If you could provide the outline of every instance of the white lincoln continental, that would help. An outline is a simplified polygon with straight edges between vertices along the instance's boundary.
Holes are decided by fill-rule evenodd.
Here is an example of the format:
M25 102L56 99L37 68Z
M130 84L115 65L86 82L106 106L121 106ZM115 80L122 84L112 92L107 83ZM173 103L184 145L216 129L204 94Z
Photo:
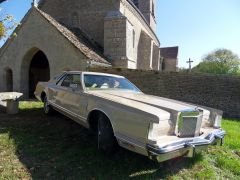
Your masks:
M48 82L42 82L38 83L35 94L38 99L44 102L44 114L50 114L55 110L69 117L78 123L91 130L96 134L96 143L99 149L107 153L111 153L115 152L117 145L135 152L147 156L151 159L161 162L181 156L186 157L193 157L196 151L206 148L210 145L222 145L225 133L221 128L222 111L206 107L199 106L165 98L144 94L137 87L124 77L116 75L100 73L72 71L73 72L65 72L55 77Z

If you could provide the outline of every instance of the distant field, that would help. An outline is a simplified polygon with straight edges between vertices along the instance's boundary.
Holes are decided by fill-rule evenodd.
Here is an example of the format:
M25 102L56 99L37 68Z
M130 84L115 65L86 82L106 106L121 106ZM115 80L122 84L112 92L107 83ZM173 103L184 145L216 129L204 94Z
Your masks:
M25 179L88 179L90 180L145 179L222 179L226 178L231 179L240 179L240 121L232 120L223 120L223 127L228 133L225 139L225 143L223 147L210 147L208 151L197 155L194 159L177 159L165 163L159 164L150 160L146 157L121 149L114 157L107 157L97 151L94 142L94 138L88 131L69 119L57 114L51 117L44 116L41 111L42 103L34 102L20 102L20 114L11 116L0 112L0 179Z

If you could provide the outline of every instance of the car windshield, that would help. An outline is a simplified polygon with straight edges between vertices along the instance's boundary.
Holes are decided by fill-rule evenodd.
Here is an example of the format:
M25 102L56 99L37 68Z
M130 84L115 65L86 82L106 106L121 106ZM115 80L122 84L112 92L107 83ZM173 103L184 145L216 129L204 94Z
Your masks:
M86 74L85 73L84 78L85 87L88 89L94 90L94 89L98 90L100 89L104 90L108 89L115 90L128 90L136 92L141 92L138 88L129 81L126 79L122 77L118 77L103 75L96 75Z

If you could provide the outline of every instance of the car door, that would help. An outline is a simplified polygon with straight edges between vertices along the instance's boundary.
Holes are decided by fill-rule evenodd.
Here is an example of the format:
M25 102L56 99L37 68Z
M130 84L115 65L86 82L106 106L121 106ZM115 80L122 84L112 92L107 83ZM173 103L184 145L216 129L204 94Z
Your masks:
M64 73L56 82L51 84L48 88L48 99L50 103L54 106L59 106L60 104L59 100L58 102L57 100L57 96L59 90L60 92L62 89L61 85L63 80L65 79L66 75L66 73Z
M86 117L84 117L85 111L86 111L87 103L86 98L85 100L84 95L81 80L81 75L79 74L68 74L63 80L58 88L57 94L56 101L61 107L63 111L81 122L83 121L85 122L86 121Z
M70 80L68 74L65 74L55 85L55 86L48 90L52 92L48 93L51 94L49 99L54 106L58 109L62 111L63 109L62 101L64 96L65 96L67 89L68 89L67 82L68 81ZM63 82L63 81L65 81L64 85Z

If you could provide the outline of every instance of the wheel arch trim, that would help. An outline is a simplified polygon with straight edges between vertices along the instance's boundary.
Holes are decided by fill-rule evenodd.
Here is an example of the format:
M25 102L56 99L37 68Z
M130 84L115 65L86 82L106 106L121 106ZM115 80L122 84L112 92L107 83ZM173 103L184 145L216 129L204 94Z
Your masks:
M109 113L107 113L103 110L99 108L95 108L90 111L89 112L87 116L87 121L89 125L89 127L91 127L90 123L90 119L88 118L90 118L90 114L95 111L101 112L102 113L107 117L110 122L111 126L113 130L114 135L115 137L115 132L116 132L110 117L108 114Z

